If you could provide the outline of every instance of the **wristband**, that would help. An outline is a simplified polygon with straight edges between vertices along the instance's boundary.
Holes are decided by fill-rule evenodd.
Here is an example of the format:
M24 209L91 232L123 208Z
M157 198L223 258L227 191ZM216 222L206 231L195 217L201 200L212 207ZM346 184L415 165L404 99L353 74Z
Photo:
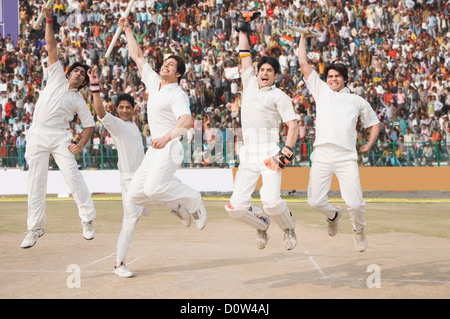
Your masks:
M244 50L239 50L240 54L242 52L246 52L250 53L251 51L250 50L246 50L242 49Z
M96 93L100 92L100 85L98 84L91 84L90 89L91 87L91 91L92 93Z
M53 20L52 18L46 18L46 23L50 24L54 21Z
M242 58L247 57L252 55L249 53L240 53L240 57Z

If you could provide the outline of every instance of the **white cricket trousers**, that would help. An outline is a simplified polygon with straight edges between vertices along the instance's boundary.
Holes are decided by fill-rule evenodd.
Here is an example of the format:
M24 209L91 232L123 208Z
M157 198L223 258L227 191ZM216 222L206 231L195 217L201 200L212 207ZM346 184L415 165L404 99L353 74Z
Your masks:
M346 204L351 221L354 230L359 230L366 226L365 219L365 203L360 183L359 172L357 161L357 153L343 148L333 144L325 144L316 147L311 155L311 159L312 163L310 171L310 177L307 192L307 202L313 208L326 215L327 218L333 219L338 208L332 205L328 201L328 194L330 190L333 175L335 174L339 183L341 195Z
M94 220L96 216L96 211L89 190L81 173L78 169L74 155L68 150L72 137L69 130L63 129L57 129L41 126L33 126L29 131L27 138L27 144L25 156L29 166L28 177L28 212L27 225L28 231L46 227L46 215L45 213L49 159L50 154L53 156L72 194L78 208L79 216L82 221L87 222Z
M118 266L121 262L125 263L127 254L129 250L136 231L138 219L146 209L142 206L135 205L131 203L128 199L127 195L130 183L131 183L132 175L130 176L121 175L122 202L123 206L123 211L124 215L123 217L122 228L117 241L117 255L116 253L117 264Z
M233 192L230 199L230 203L234 209L242 209L246 210L252 205L252 196L260 175L262 179L262 185L260 189L260 196L264 211L268 215L274 220L282 230L295 228L295 222L286 203L281 197L281 187L282 175L281 170L277 172L266 167L263 161L266 155L272 153L265 148L261 147L263 156L258 155L254 153L247 153L241 149L241 157L243 160L240 164L235 179ZM264 225L251 220L242 220L257 229Z
M132 204L147 207L168 207L172 209L176 208L178 204L185 208L192 214L199 209L201 204L202 198L200 193L173 176L181 165L183 158L183 150L181 142L177 139L170 141L163 149L155 149L151 147L147 150L143 161L141 165L135 173L131 181L128 191L127 196Z

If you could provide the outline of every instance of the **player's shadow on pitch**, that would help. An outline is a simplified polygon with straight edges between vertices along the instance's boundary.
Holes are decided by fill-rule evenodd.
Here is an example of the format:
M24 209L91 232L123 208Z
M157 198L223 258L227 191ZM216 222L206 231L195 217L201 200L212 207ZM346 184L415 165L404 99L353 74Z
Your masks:
M258 279L250 280L244 283L251 285L264 285L270 288L285 288L294 286L298 284L311 284L319 286L326 286L332 288L347 287L363 289L368 289L368 281L371 281L372 271L367 271L367 264L359 263L354 261L350 261L345 263L329 267L321 268L322 274L316 269L290 272L280 275L275 275L265 276ZM449 268L450 262L446 260L440 261L413 264L394 267L380 267L380 282L383 286L383 281L393 286L407 286L413 283L426 286L448 284L450 275Z

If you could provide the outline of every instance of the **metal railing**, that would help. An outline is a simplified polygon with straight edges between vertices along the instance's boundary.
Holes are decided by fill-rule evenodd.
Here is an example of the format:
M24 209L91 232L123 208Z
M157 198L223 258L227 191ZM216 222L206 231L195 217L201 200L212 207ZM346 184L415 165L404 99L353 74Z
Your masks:
M396 143L384 143L375 145L367 155L358 154L358 165L363 166L373 167L390 166L396 167L411 166L450 166L450 143L443 141L438 142ZM182 167L237 167L239 163L239 153L240 143L191 143L183 142L184 156ZM117 152L113 144L95 146L91 145L75 156L80 169L117 169ZM0 148L0 168L15 168L28 169L25 157L25 147L2 144ZM311 165L310 156L313 149L311 142L298 142L295 146L295 155L293 161L287 166L296 167L307 167ZM49 169L58 169L55 160L50 155L49 164ZM358 150L360 145L356 145Z

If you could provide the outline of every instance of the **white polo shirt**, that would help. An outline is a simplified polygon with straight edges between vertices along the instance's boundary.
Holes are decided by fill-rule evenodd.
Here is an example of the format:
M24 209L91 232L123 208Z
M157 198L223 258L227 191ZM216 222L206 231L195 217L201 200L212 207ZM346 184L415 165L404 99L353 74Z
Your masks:
M46 87L41 92L34 111L32 125L36 125L59 129L67 129L71 127L69 123L73 118L75 113L77 113L83 127L91 127L95 125L92 115L84 99L76 89L69 89L69 83L66 77L61 63L58 61L48 67L49 76Z
M129 121L125 121L108 113L104 117L100 119L111 135L114 144L118 153L118 169L123 176L130 177L134 174L141 164L145 154L143 144L142 136L138 128L134 122Z
M253 67L249 67L242 75L243 90L241 112L242 129L244 141L244 145L249 152L253 144L257 144L259 148L263 145L271 145L276 144L278 147L279 137L279 129L280 119L284 122L300 119L294 110L290 97L274 85L270 87L259 88L257 76Z
M158 138L163 136L169 132L175 125L179 117L186 114L191 115L189 99L187 95L180 86L176 83L165 85L160 88L161 78L150 66L147 62L143 67L142 80L146 86L146 89L148 93L147 112L148 118L148 123L152 134L152 138Z
M316 71L313 71L306 81L307 86L315 100L316 106L316 120L315 124L316 130L316 135L314 147L327 143L331 143L352 151L356 151L356 144L357 136L356 125L360 117L364 128L370 127L380 122L376 113L365 99L357 95L350 93L349 89L345 88L338 92L333 91L326 83L320 79Z

